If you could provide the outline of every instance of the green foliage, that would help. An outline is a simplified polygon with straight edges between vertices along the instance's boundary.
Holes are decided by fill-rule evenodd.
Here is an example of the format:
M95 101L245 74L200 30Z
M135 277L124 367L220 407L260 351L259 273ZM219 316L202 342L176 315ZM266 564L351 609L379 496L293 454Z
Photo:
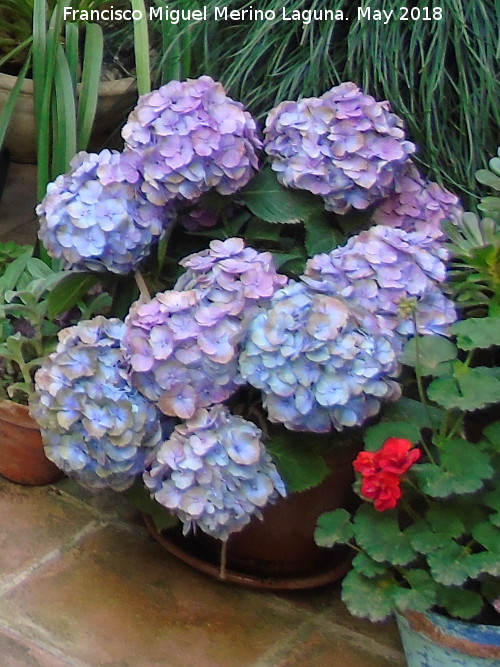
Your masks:
M343 598L352 613L375 620L384 619L395 609L426 610L436 605L455 617L471 619L481 612L485 603L497 598L500 590L493 584L500 572L500 421L483 426L479 441L471 443L467 438L467 416L479 407L500 403L498 367L473 366L475 352L498 343L499 318L497 309L493 308L490 316L462 321L452 326L449 331L457 336L457 344L438 336L420 336L407 344L403 357L404 362L415 369L420 401L405 397L385 410L379 423L365 430L365 452L378 452L385 441L390 437L407 439L422 451L420 458L397 475L398 457L363 459L363 480L372 477L368 486L356 482L354 488L365 501L378 475L387 473L394 491L394 476L399 478L401 496L392 509L376 510L374 505L363 502L353 515L344 510L326 514L319 518L315 539L322 545L350 544L356 551L352 571L343 583Z

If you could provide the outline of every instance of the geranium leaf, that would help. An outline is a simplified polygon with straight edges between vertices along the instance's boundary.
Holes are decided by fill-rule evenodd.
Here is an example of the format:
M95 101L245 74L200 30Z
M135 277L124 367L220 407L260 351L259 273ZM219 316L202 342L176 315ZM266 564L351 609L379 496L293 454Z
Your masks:
M377 577L366 577L355 570L351 570L345 578L342 585L342 598L352 615L365 617L373 622L385 620L392 613L394 605L394 594L399 587L393 578L389 574L385 577L381 576Z
M500 402L500 380L487 368L479 367L463 370L463 366L458 366L454 378L448 377L434 379L429 386L427 392L430 399L447 409L457 408L464 411L473 411L484 407L490 404Z
M497 554L500 568L500 530L488 522L482 522L474 527L472 533L473 538L480 544L488 550Z
M296 433L293 441L290 436L278 434L271 437L266 443L266 447L273 458L285 482L288 492L298 492L306 490L318 484L327 476L330 471L322 456L311 451L301 443L296 443Z
M437 584L431 577L427 571L420 569L413 569L408 571L406 578L411 588L400 588L394 592L394 599L398 609L403 611L409 609L416 611L425 611L432 607L436 600Z
M353 560L352 564L354 569L361 574L369 578L382 575L386 572L386 567L370 558L367 554L360 551Z
M440 375L450 369L446 362L456 359L457 353L457 348L450 340L442 336L436 335L428 335L424 336L416 336L409 340L405 346L401 359L402 363L414 367L422 375Z
M440 423L443 415L443 409L432 406L425 406L419 401L405 397L401 397L398 401L384 406L382 414L382 421L402 422L411 424L419 430L423 428L431 427L430 419L436 423Z
M416 553L412 546L408 537L400 530L396 514L388 512L377 512L372 506L366 505L359 509L354 519L355 535L357 544L373 559L379 562L388 561L396 565L405 565L415 557Z
M469 577L476 579L481 575L487 574L491 576L498 577L500 576L500 560L498 552L485 551L477 553L471 554L467 564Z
M343 509L338 509L334 511L323 513L318 519L314 535L314 539L319 546L326 547L330 547L338 543L343 544L348 543L354 534L354 528L350 519L350 513Z
M493 475L494 470L489 461L489 457L473 445L464 440L454 439L444 443L440 451L440 465L430 464L421 464L413 468L420 482L423 491L433 497L441 498L454 494L463 494L472 493L482 488L484 481Z
M483 598L476 592L455 587L439 586L437 592L437 603L440 607L444 607L452 617L464 619L469 619L474 617L481 611L483 604Z
M417 552L424 554L430 553L447 544L450 540L450 536L443 532L434 532L427 523L422 521L420 521L406 529L405 534L409 537L411 545Z
M469 573L467 561L470 556L465 549L453 540L446 545L438 549L427 555L427 560L433 576L436 581L446 586L459 586L465 582L469 576Z
M381 422L366 429L364 435L364 441L366 449L370 451L376 451L381 448L386 439L391 437L408 439L415 445L420 439L420 429L413 424L406 422Z
M500 345L500 317L493 317L489 316L484 318L470 318L457 322L449 327L449 333L457 336L457 345L462 349L467 350L471 350L475 348L488 348L494 345Z

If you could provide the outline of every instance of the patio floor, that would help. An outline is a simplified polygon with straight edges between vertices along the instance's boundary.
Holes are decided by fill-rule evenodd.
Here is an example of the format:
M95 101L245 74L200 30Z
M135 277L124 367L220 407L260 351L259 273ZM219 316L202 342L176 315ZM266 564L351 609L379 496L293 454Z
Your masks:
M287 593L261 592L219 582L199 573L167 553L149 536L140 516L122 496L109 492L91 494L67 479L45 487L22 487L0 478L0 667L154 667L319 667L390 667L405 664L394 622L376 625L351 617L341 602L337 584L310 591ZM0 205L0 241L34 242L36 223L34 213L36 172L34 166L11 163Z

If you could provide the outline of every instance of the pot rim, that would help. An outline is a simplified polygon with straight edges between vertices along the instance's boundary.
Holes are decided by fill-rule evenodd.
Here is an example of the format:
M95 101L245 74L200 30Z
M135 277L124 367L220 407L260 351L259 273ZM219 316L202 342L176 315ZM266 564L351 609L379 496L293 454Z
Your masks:
M25 405L17 403L13 401L4 399L0 399L0 419L12 424L35 430L39 430L39 425L31 415L29 411L29 407Z
M136 81L135 77L128 76L110 81L101 81L99 84L99 95L103 97L119 95L128 91L135 92L136 88ZM0 89L9 90L15 85L18 77L4 72L0 72ZM33 93L33 79L26 77L21 86L20 94L31 96ZM77 87L79 91L81 88L81 82Z
M412 630L423 635L428 639L439 645L456 650L472 657L477 657L489 659L500 658L500 645L481 644L468 639L452 636L445 633L442 629L435 625L426 613L408 610L396 612L407 620ZM459 623L468 623L457 619L451 619ZM494 626L484 626L487 627L496 627Z

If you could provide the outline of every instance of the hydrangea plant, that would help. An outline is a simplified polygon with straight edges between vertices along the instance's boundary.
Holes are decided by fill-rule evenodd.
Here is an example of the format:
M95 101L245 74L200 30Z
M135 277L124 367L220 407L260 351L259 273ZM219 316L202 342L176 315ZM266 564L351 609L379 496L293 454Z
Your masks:
M396 179L415 150L415 145L406 140L402 120L392 113L387 102L377 102L373 97L366 95L351 81L332 88L320 97L282 102L269 113L266 122L264 147L271 160L272 169L277 172L279 181L287 186L307 190L322 196L327 209L339 213L345 213L352 208L363 209L392 193Z
M35 376L35 391L30 400L31 413L40 426L47 457L66 473L77 478L82 485L92 489L107 488L122 490L130 487L137 475L143 471L146 453L161 442L161 430L156 407L139 394L129 383L128 370L120 348L125 324L118 319L99 316L62 330L56 350L46 358Z
M70 171L49 184L44 198L35 210L40 217L39 238L54 259L61 259L65 268L95 271L110 271L121 275L136 269L140 262L150 253L152 244L159 240L173 220L173 211L153 204L141 193L137 157L106 149L97 154L90 154L83 151L77 154L72 161Z
M222 194L234 193L245 185L258 168L256 151L261 145L254 120L241 104L227 96L222 85L214 81L208 75L183 82L173 81L152 92L142 96L122 130L127 150L139 154L142 165L142 190L152 203L162 205L177 198L193 200L213 187Z
M238 370L238 358L245 329L260 305L270 299L276 289L286 283L286 277L276 273L270 252L260 253L244 244L242 239L232 238L225 241L213 240L207 250L186 257L181 263L186 270L172 290L157 295L148 304L140 301L133 305L126 320L127 327L123 343L124 349L131 363L133 384L149 399L156 401L165 414L185 419L193 416L196 409L225 401L243 381Z
M284 483L262 442L262 432L256 425L238 416L231 415L225 406L219 405L208 409L201 408L189 419L176 427L170 438L157 449L149 460L144 476L146 486L157 501L177 515L183 524L185 534L195 527L216 538L226 541L230 534L241 530L254 515L259 516L261 508L278 497L286 495Z

